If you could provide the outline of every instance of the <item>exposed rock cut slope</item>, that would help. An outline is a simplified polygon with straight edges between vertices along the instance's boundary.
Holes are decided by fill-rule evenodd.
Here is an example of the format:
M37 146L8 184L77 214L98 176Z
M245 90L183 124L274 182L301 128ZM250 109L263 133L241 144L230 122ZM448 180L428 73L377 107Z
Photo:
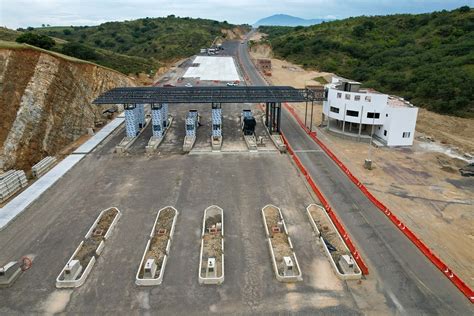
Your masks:
M11 49L0 48L0 109L1 113L0 122L0 168L7 169L14 168L27 170L46 155L53 155L85 133L88 127L94 127L94 123L101 114L101 109L91 104L94 98L104 91L117 86L129 86L134 84L130 78L117 72L88 63L68 59L42 51L25 47Z

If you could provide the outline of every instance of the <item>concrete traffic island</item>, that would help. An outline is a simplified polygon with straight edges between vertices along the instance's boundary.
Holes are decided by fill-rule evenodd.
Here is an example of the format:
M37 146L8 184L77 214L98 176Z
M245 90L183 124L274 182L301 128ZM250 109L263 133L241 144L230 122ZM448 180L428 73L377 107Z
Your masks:
M211 136L211 143L212 151L220 151L222 147L223 137L221 136Z
M114 227L121 216L121 212L116 207L112 207L102 211L97 218L85 236L85 238L79 245L59 275L56 280L56 288L74 288L83 285L85 281L96 261L98 256L102 253L106 240L110 237Z
M298 261L294 252L292 243L284 220L280 208L270 204L262 208L262 215L266 234L276 279L281 282L293 282L302 281L302 273Z
M0 268L0 288L6 287L10 287L18 278L21 274L22 270L21 271L20 263L17 261L12 261Z
M285 144L280 134L272 134L269 130L266 124L265 120L265 116L263 114L262 118L262 122L264 125L266 130L272 141L278 150L283 153L286 152L287 149Z
M345 280L354 279L360 279L362 275L359 267L353 258L347 246L344 242L338 231L331 220L326 211L322 206L315 204L310 204L306 209L308 217L313 228L320 241L323 248L338 278Z
M172 206L168 206L159 210L153 227L138 269L135 283L140 286L150 286L162 284L165 269L170 249L171 241L174 233L176 221L179 212Z
M124 137L121 141L115 148L115 152L121 154L125 153L135 142L147 127L151 120L150 118L146 118L144 126L142 127L137 135L133 137L127 136Z
M202 235L200 255L199 272L198 278L200 284L220 284L224 282L224 234L223 209L215 205L207 207L204 213L202 228Z
M171 126L171 125L173 121L173 117L171 116L167 119L167 123L166 126L163 131L163 133L161 137L157 136L154 136L150 137L150 139L146 147L146 153L150 154L154 152L158 147L161 143L162 141L165 137L167 132Z

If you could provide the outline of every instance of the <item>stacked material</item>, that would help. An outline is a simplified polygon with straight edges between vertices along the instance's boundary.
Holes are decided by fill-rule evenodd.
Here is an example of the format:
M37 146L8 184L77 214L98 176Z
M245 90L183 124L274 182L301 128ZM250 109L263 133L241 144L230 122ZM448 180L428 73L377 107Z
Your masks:
M23 170L10 170L0 175L0 202L4 202L11 196L17 192L22 188L27 187L27 181L25 173Z
M222 112L221 108L214 108L216 109L212 109L212 136L214 137L218 137L222 136Z
M56 158L55 157L47 156L39 162L32 167L32 173L35 178L39 178L40 177L44 174L51 169L56 162Z

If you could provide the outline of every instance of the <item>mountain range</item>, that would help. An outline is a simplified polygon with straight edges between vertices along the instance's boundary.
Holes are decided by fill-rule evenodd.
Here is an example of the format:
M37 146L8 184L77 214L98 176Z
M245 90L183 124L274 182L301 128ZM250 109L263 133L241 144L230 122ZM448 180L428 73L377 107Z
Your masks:
M253 26L257 27L258 26L309 26L322 23L322 22L329 21L329 19L305 19L289 15L283 14L277 14L258 20Z

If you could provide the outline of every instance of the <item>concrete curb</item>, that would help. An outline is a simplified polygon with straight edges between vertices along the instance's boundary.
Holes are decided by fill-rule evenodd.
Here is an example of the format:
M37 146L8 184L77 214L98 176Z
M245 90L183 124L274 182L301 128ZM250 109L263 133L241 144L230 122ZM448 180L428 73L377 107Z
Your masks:
M163 136L160 138L153 136L150 139L146 147L146 152L149 154L153 153L159 146L165 137L167 132L170 128L173 121L173 117L171 115L168 119L168 123L163 133Z
M136 285L141 286L148 286L159 285L162 283L167 262L170 250L171 242L174 233L177 217L179 213L174 207L170 206L166 206L158 211L155 221L148 240L142 257L140 263L138 270L136 274L135 281ZM160 270L159 277L152 279L139 277L140 272L145 262L146 254L150 247L152 239L155 235L155 229L161 212L167 208L173 209L175 212L166 248L166 253L163 260Z
M293 248L293 245L289 236L285 221L282 215L280 208L270 204L269 204L264 207L261 210L266 235L271 257L273 269L277 280L281 282L295 282L302 281L302 274L299 263ZM278 210L280 219L283 225L284 233L286 235L289 246L292 251L292 255L291 256L294 261L296 266L298 270L298 274L291 276L283 276L279 274L276 260L275 255L273 248L272 239L268 227L265 215L265 209L270 207L276 208Z
M355 260L354 261L357 268L358 273L348 274L342 274L337 267L336 263L323 239L317 226L310 212L310 207L313 206L319 207L321 211L327 218L330 221L332 229L337 235L340 240L342 245L346 248L344 249L349 255L350 252L339 232L334 225L331 219L327 214L326 210L323 207L316 204L311 204L306 208L306 212L310 221L310 223L318 238L329 260L334 271L339 279L344 280L348 280L361 279L362 275L360 268Z
M115 207L112 207L102 210L85 236L84 240L78 246L56 279L56 288L75 288L79 287L84 284L94 265L96 261L96 256L98 257L102 252L105 245L105 240L109 238L114 228L121 216L121 213L119 209ZM62 275L63 276L68 265L74 258L79 251L86 240L91 237L94 230L103 214L110 209L116 209L117 213L115 216L102 240L98 246L95 251L96 255L91 257L91 258L81 275L78 279L72 280L61 280Z
M115 148L115 152L121 154L127 152L127 151L135 142L146 129L151 121L151 118L146 118L145 121L145 125L135 137L131 137L125 136Z
M225 265L224 262L224 220L223 209L216 205L212 205L205 209L203 218L201 240L200 260L199 262L198 279L200 284L223 284L225 275L224 270ZM212 210L212 208L215 208L217 212L221 214L221 224L222 222L221 231L221 249L222 253L221 258L221 269L222 273L221 277L217 277L213 278L209 277L203 277L201 276L203 256L204 240L204 235L206 234L205 223L208 216L208 211ZM211 214L214 215L216 214Z

